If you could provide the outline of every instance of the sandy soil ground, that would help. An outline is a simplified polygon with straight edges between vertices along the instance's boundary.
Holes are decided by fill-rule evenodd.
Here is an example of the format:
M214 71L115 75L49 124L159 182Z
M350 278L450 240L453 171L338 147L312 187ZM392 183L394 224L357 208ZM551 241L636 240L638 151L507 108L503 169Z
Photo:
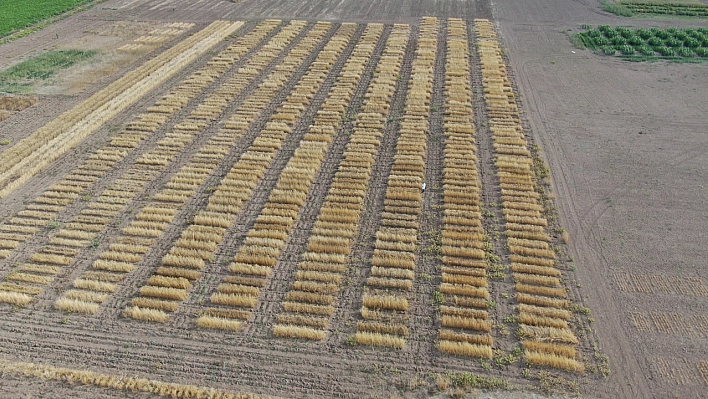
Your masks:
M592 308L592 325L587 318L577 328L583 332L582 355L592 365L596 353L609 355L611 376L558 374L587 397L699 397L708 384L708 375L699 373L698 362L708 359L708 276L701 262L708 257L705 227L708 184L705 94L708 82L705 64L629 63L573 48L567 34L585 24L617 24L637 26L699 26L700 21L669 22L658 19L623 19L601 12L595 2L525 1L406 1L402 2L247 1L109 0L86 12L67 18L39 32L0 47L0 69L39 52L39 48L86 46L117 48L156 24L178 21L196 23L195 30L216 19L241 20L270 18L418 24L421 16L495 19L532 138L540 146L551 169L560 224L571 232L569 253L563 261L570 270L563 275L575 300ZM212 265L192 297L165 326L121 318L121 312L206 199L208 187L217 184L258 133L258 128L249 129L150 253L151 265L136 273L95 317L54 311L52 305L60 293L82 274L135 214L219 128L216 122L147 187L144 193L108 227L99 246L83 251L70 273L62 276L28 309L0 308L0 357L27 361L287 397L442 397L432 375L449 371L504 378L521 391L492 393L468 392L466 397L535 398L536 394L523 391L527 384L539 385L538 378L524 378L520 364L488 370L478 361L441 355L434 345L438 323L428 301L440 280L421 281L416 285L411 344L401 352L345 345L345 339L353 334L366 273L351 272L342 295L350 299L339 305L328 339L316 343L274 339L270 332L303 248L348 138L341 136L335 141L294 230L305 232L289 241L279 266L282 273L272 279L254 320L242 333L226 334L196 328L192 320L225 273ZM151 52L129 57L88 84L76 85L84 70L69 71L41 96L40 102L0 124L0 135L16 142L181 38L176 38ZM107 141L110 136L212 57L209 53L155 89L0 203L0 221L15 215L59 177ZM283 146L282 153L259 187L257 196L247 206L216 256L215 266L231 259L266 202L281 170L325 97L322 90ZM396 123L388 123L364 215L369 218L360 231L355 257L371 257L395 143ZM148 397L86 386L28 380L7 374L0 377L0 389L16 397ZM119 177L132 163L207 96L203 94L193 100L132 155L120 162L112 173L93 187L96 193ZM494 184L490 141L480 91L476 93L481 167L484 185ZM442 125L441 112L431 113L431 144L428 149L430 188L440 183ZM46 243L51 232L41 232L0 266L3 275ZM499 322L512 308L513 283L495 283L491 290L499 305L493 317ZM270 116L305 71L303 67L266 108ZM493 334L499 348L510 352L519 340L495 330ZM400 88L394 97L391 117L401 116L406 89ZM425 211L431 212L442 197L433 188L426 197ZM69 220L86 206L79 202L68 207L58 221ZM408 81L414 40L408 46L401 81ZM441 104L442 76L437 74L432 104ZM233 113L255 86L249 86L224 113ZM424 219L422 230L434 230L440 225L440 216ZM473 84L482 83L475 54ZM331 88L339 63L323 85ZM213 92L228 76L216 81L206 93ZM425 272L435 273L435 265L423 263ZM130 22L125 31L110 28ZM215 46L215 53L228 46L226 42ZM382 56L380 44L371 59ZM489 193L487 204L498 200Z

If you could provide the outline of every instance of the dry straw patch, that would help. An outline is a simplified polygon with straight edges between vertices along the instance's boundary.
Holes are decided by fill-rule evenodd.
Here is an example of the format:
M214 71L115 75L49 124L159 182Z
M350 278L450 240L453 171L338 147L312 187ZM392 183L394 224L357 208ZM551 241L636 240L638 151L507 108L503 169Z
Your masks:
M367 345L388 347L398 349L404 349L406 341L402 338L394 335L366 332L358 331L354 337L357 343L361 345Z
M528 363L542 366L546 366L571 371L575 371L580 372L585 370L584 365L574 359L549 353L538 352L526 350L524 352L524 358Z
M166 397L196 398L205 397L212 397L242 399L260 399L261 397L245 393L233 393L217 389L192 385L179 384L122 375L113 375L84 370L53 367L55 366L20 362L14 362L3 359L0 362L0 371L4 373L10 373L21 376L38 378L45 380L63 381L71 384L78 383L112 389L120 391L144 392Z
M163 323L167 321L168 317L167 313L163 311L159 310L146 308L141 308L136 306L132 306L127 308L124 312L124 317L129 317L134 319L157 322Z
M535 341L524 341L525 357L528 363L582 372L583 365L574 360L578 339L568 325L571 314L566 308L568 304L566 290L562 288L560 280L561 272L555 268L555 253L548 244L551 240L546 231L548 224L535 184L536 177L532 167L534 163L524 131L499 44L492 24L486 20L475 20L475 27L478 38L478 50L481 64L485 101L487 106L502 194L502 212L506 221L506 225L511 264L519 306L520 335L533 338Z
M491 359L493 355L491 346L487 345L477 345L466 342L442 340L438 343L438 347L441 352L457 355L479 358Z

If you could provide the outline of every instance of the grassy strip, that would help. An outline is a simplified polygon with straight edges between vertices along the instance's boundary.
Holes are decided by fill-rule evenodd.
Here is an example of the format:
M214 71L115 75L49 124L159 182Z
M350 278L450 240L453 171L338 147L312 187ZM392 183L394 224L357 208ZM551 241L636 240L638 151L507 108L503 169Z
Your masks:
M15 93L26 92L32 86L35 81L48 79L57 73L59 70L67 68L75 64L88 59L95 55L99 52L94 50L89 51L75 50L60 50L58 51L51 51L32 58L15 65L4 71L0 72L0 91L11 93Z
M602 10L612 13L619 16L630 17L634 15L632 11L623 4L611 1L605 0L601 0L600 3Z
M92 0L5 0L0 3L0 15L4 15L0 22L0 38L5 36L51 17L64 13L74 8L86 4Z
M13 33L6 35L0 35L0 45L2 45L29 35L44 28L49 25L80 12L84 11L105 0L95 0L91 1L87 0L88 1L83 1L83 5L74 7L74 8L68 11L48 17L41 21L35 24L27 26L26 28L17 30Z
M692 1L672 1L650 0L627 0L621 1L601 0L600 5L603 10L620 16L629 17L641 15L679 16L705 18L708 17L708 4Z
M623 1L618 4L623 8L634 14L665 15L672 15L705 18L708 17L708 4L698 3L675 2L653 1Z

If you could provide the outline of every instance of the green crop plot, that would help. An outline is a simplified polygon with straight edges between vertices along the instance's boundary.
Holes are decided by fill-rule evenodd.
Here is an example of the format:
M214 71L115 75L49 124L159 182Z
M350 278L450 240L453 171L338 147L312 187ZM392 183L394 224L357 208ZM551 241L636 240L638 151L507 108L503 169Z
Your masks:
M6 36L26 27L39 22L43 20L70 10L78 6L88 3L93 0L2 0L0 3L0 37Z
M28 91L31 86L38 80L45 80L53 76L58 71L69 67L77 63L85 60L97 54L97 51L65 50L48 52L20 63L4 71L0 72L0 91L11 93L19 93Z
M578 37L586 47L603 53L607 55L615 55L636 61L656 59L669 59L679 61L693 61L708 60L708 28L693 28L679 29L675 28L659 29L655 28L647 29L642 28L634 30L623 27L617 27L613 28L608 25L600 25L596 30L588 26L584 26L587 30L578 34Z
M648 14L653 15L670 15L694 17L699 17L703 18L708 17L708 4L696 2L671 2L644 0L631 0L627 1L621 1L617 3L628 10L634 15Z

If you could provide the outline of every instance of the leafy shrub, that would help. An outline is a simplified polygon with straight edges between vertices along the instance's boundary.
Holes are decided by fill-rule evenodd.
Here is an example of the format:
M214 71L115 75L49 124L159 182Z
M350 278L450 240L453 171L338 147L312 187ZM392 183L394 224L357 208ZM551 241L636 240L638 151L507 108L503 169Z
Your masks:
M664 40L665 40L671 37L671 35L669 32L660 30L658 30L654 32L654 36L655 36Z
M597 38L602 37L602 32L598 30L590 29L592 30L588 30L586 34L590 37L593 38Z
M683 42L674 38L670 38L664 41L666 46L675 48L682 47L683 43Z
M607 55L614 55L616 52L615 48L613 46L609 45L605 46L604 46L601 48L604 54Z
M647 46L640 46L635 49L642 55L645 56L652 56L655 54L654 53L653 49Z
M661 55L664 56L674 56L675 54L674 49L670 47L662 46L654 49Z
M684 48L680 48L677 50L677 54L682 57L694 57L694 53L691 49L683 47Z
M610 41L613 45L618 46L627 44L627 40L624 37L620 36L615 36L617 37L613 37Z
M665 31L673 35L674 34L678 32L678 29L674 27L668 27L670 28L666 28Z
M708 56L708 48L703 47L699 47L694 50L697 56L698 55L700 57L707 58Z
M605 34L609 31L613 31L613 29L608 25L599 25L598 28L598 30L604 34Z
M708 28L702 27L696 29L698 32L704 35L708 35Z
M681 31L677 31L673 36L675 36L673 37L681 41L687 40L688 36L685 32Z
M615 30L614 30L610 28L609 30L606 30L602 32L607 38L613 38L619 35L618 34Z
M701 43L699 41L692 38L691 38L684 40L684 46L691 48L695 48L700 46Z
M635 53L635 51L633 47L628 45L620 45L622 46L617 46L615 47L617 51L621 52L624 55L634 55Z
M609 40L607 38L603 37L599 37L594 39L594 43L598 46L604 46L609 44Z
M633 36L633 32L630 29L622 27L616 27L615 30L622 36L626 38Z
M647 44L651 46L663 46L663 40L658 37L652 37L647 40Z
M653 36L653 33L649 30L641 28L636 31L636 34L643 39L646 40Z
M637 36L631 36L631 37L627 39L627 43L631 45L640 45L644 43L644 40L641 38Z

